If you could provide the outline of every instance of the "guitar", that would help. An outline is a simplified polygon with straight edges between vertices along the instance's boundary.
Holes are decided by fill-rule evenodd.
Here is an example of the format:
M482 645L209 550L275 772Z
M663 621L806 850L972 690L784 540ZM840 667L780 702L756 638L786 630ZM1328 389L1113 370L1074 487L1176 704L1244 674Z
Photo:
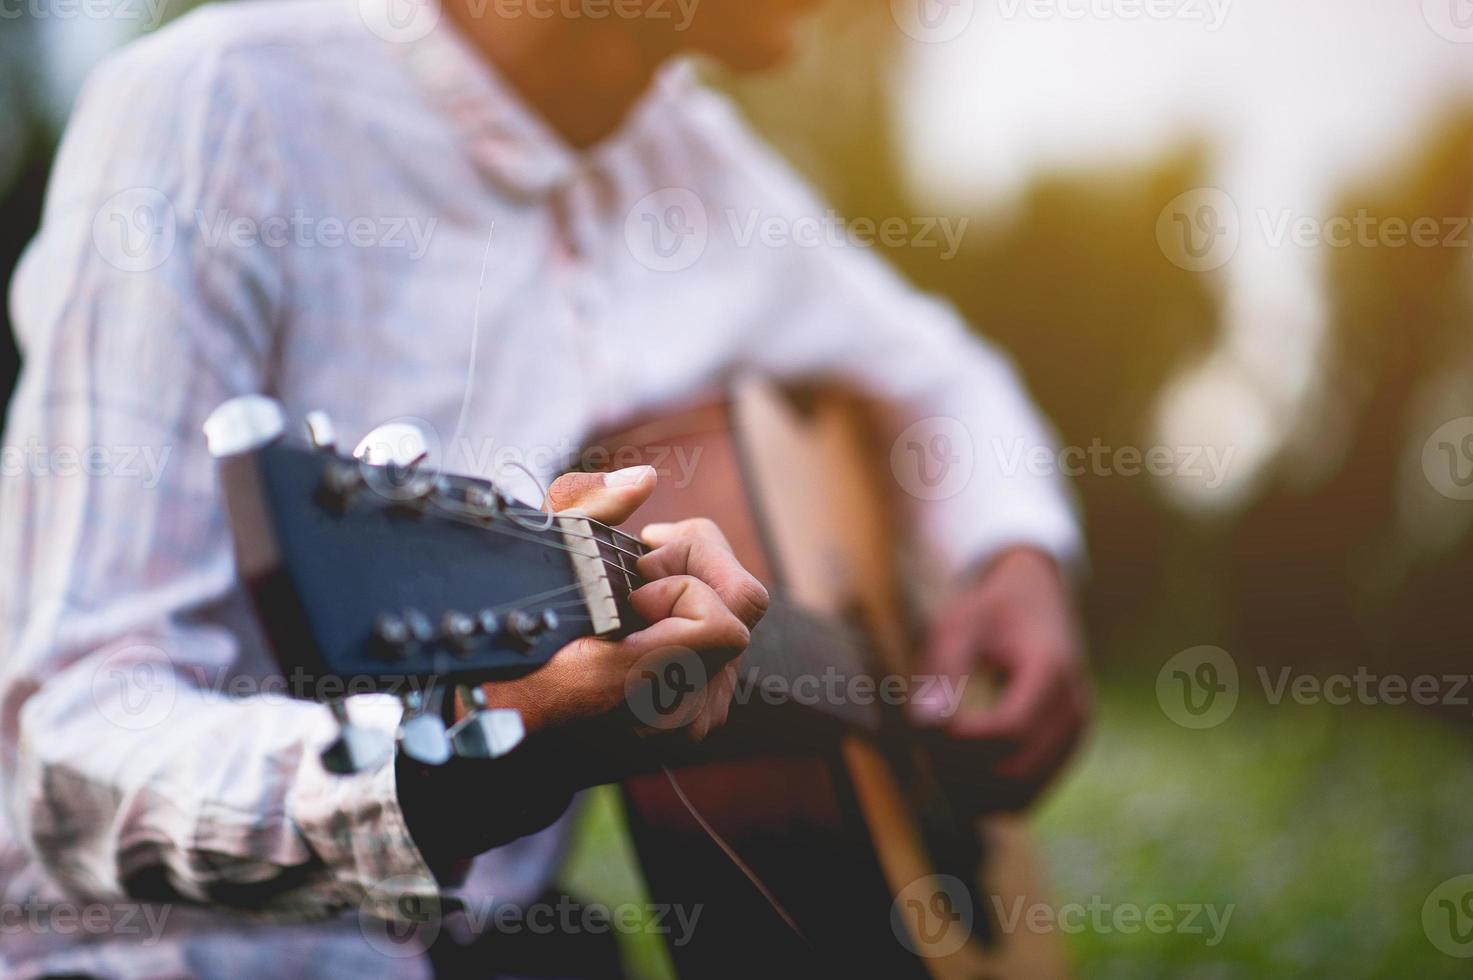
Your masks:
M1044 901L1027 835L1015 818L984 814L940 779L931 741L908 728L899 705L910 685L910 637L891 554L889 508L867 469L863 419L852 398L823 396L803 418L773 389L753 383L731 397L598 441L584 458L667 469L640 518L669 521L699 513L717 520L743 564L769 587L774 601L746 651L728 724L699 745L631 740L578 747L565 758L591 781L622 781L632 834L653 900L702 907L699 930L671 956L681 977L865 975L966 980L1063 977L1067 971L1054 938L1024 931L1003 934L999 912ZM527 675L578 635L617 636L639 626L626 597L641 581L632 566L646 550L638 539L580 516L552 516L518 503L486 481L429 472L414 459L356 460L338 454L326 419L309 417L307 446L287 440L279 407L252 398L224 405L206 428L220 467L240 567L293 692L332 704L343 730L323 761L338 772L379 765L391 749L348 725L342 690L398 693L407 703L399 750L431 766L457 755L493 759L515 752L523 735L514 712L485 708L484 684ZM630 697L642 722L675 715L701 664L676 663L680 670L651 669ZM674 452L692 464L674 480L668 462Z

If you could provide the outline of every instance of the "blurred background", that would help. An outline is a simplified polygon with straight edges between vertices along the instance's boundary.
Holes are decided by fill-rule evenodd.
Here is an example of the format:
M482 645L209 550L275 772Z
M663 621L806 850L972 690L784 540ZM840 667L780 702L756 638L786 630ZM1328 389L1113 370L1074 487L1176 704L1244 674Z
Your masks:
M1066 935L1080 977L1466 976L1473 951L1473 903L1446 882L1473 871L1473 668L1467 624L1473 551L1473 4L1461 0L831 0L802 59L781 73L735 84L719 77L761 129L850 218L967 217L959 249L892 247L889 257L920 285L944 295L1012 355L1084 470L1072 478L1091 540L1084 609L1101 700L1093 741L1038 813L1056 902L1233 906L1223 935L1087 927ZM130 16L88 17L83 4L30 0L0 9L0 281L35 228L50 158L81 78L104 52L186 9L137 1ZM17 364L8 327L0 331L0 392L8 391ZM1140 461L1155 447L1173 464L1153 474Z

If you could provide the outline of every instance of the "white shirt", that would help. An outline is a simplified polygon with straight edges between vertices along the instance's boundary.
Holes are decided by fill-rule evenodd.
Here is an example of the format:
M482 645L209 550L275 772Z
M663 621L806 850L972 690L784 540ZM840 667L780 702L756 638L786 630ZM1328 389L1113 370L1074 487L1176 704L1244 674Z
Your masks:
M1050 444L1012 369L945 305L915 293L869 249L810 233L830 212L715 94L696 85L685 67L668 70L619 134L588 154L571 151L522 105L444 20L424 38L396 43L366 28L356 4L267 2L206 8L131 46L95 71L58 153L41 232L22 261L11 299L25 366L7 421L0 515L0 785L0 897L6 902L118 903L174 893L209 910L170 904L159 942L144 943L117 924L98 934L27 928L0 943L0 972L21 977L46 970L128 975L414 975L423 960L385 958L346 909L392 915L400 893L434 889L399 813L391 767L349 778L326 774L316 756L333 729L323 708L250 693L274 670L235 577L226 521L200 424L217 404L240 393L269 392L295 417L324 408L346 443L387 419L414 418L432 437L434 464L508 480L497 464L515 457L552 476L591 432L716 386L738 372L845 378L893 402L896 432L927 418L896 446L895 475L915 499L918 533L939 567L957 571L1008 545L1027 543L1070 558L1079 536L1061 487L1018 464L1017 450ZM554 866L563 833L560 825L479 858L463 891L515 903L537 895ZM391 731L399 705L369 697L352 704L356 716ZM473 310L489 234L476 361L471 365ZM746 232L774 220L793 240ZM256 908L256 919L219 910L232 904ZM470 375L465 428L456 431Z

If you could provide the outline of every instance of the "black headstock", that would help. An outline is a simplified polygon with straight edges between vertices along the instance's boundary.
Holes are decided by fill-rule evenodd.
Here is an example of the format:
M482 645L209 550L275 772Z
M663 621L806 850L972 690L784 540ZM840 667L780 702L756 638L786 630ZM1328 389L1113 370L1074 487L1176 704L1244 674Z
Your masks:
M338 705L346 695L382 691L404 697L413 716L440 717L445 687L516 678L536 670L573 638L627 632L632 559L611 530L581 517L553 517L519 503L485 480L436 473L423 467L414 453L380 460L345 456L334 448L330 423L314 412L301 445L286 439L282 409L269 399L251 395L223 404L205 425L212 453L217 457L241 578L249 588L291 695ZM430 731L430 756L440 754L437 737ZM351 758L363 755L340 745Z

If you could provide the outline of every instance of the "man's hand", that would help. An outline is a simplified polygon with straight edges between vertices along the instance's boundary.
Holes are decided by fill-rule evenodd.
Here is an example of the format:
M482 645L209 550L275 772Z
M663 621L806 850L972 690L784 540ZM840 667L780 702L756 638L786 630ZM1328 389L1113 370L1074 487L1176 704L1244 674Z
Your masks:
M969 705L964 698L955 714L947 718L944 699L933 697L911 704L917 722L943 730L953 743L940 750L943 773L977 803L1013 810L1031 803L1064 764L1086 725L1091 699L1080 655L1078 635L1069 591L1053 559L1036 549L1020 548L1005 551L943 609L932 628L926 669L957 684L977 673L991 671L1000 675L1001 691L989 706Z
M763 586L740 566L721 532L708 520L689 520L678 524L649 526L642 537L654 550L639 561L636 569L648 582L630 595L632 606L650 625L617 642L585 637L566 646L536 673L515 682L489 685L486 692L493 705L520 709L529 735L556 727L608 720L623 723L652 721L628 713L627 694L640 675L677 661L690 668L699 687L681 704L678 729L691 739L700 740L726 720L735 686L737 659L767 607L768 595ZM571 473L559 478L549 489L549 503L555 511L575 511L611 525L623 522L654 491L656 472L647 465L609 474ZM691 660L704 652L730 658L709 679Z
M767 606L767 591L737 563L724 537L709 520L647 527L644 538L653 549L636 567L648 583L631 593L631 605L650 625L616 642L587 638L569 644L528 677L484 686L490 706L519 709L529 737L520 749L494 761L455 759L440 768L414 765L401 756L396 764L400 804L411 835L433 869L449 882L472 855L546 827L565 810L575 790L604 781L622 763L618 755L652 732L679 739L699 740L725 722L735 687L737 659ZM646 465L606 474L567 473L549 487L549 506L558 512L575 511L608 524L622 523L655 490L656 472ZM676 724L653 725L629 704L629 695L646 671L679 662L699 683L682 694ZM704 653L725 665L708 673L690 662Z

